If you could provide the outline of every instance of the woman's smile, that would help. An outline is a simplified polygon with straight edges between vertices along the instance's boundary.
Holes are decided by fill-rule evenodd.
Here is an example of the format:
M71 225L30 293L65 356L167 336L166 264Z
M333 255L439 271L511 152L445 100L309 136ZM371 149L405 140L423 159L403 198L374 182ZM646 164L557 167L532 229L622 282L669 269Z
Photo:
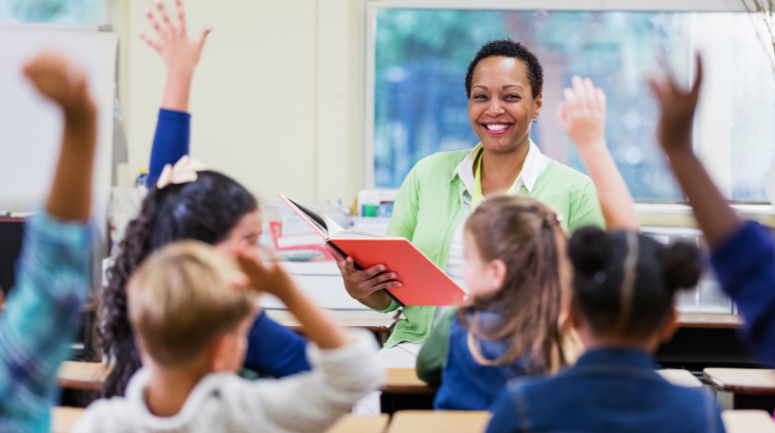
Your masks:
M515 125L514 123L494 122L487 122L485 123L480 123L480 124L485 132L491 135L500 135L506 133L511 127Z

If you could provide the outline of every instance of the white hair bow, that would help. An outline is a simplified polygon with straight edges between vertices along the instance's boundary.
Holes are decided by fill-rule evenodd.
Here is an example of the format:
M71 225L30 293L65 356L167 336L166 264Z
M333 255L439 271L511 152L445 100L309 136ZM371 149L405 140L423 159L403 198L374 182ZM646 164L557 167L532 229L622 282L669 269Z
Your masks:
M185 155L173 166L170 164L165 165L160 175L156 185L158 189L162 189L171 184L182 184L196 181L198 177L197 171L206 170L206 166L202 162L187 155Z

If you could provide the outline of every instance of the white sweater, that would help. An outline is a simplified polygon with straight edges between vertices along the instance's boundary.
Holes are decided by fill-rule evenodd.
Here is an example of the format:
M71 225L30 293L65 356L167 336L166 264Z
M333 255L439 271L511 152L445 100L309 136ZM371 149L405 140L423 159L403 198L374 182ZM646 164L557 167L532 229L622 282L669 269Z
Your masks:
M90 405L73 430L74 433L97 432L103 433L156 432L201 432L205 433L224 432L323 432L352 407L354 403L369 392L379 389L384 377L384 370L379 366L376 357L377 346L373 335L365 331L353 332L354 341L344 347L332 350L322 350L311 344L307 348L307 356L314 370L277 380L248 381L232 373L214 373L203 378L191 392L179 413L171 417L156 417L149 412L144 397L144 390L149 379L149 373L141 368L130 380L125 397L117 397L107 400L99 400Z

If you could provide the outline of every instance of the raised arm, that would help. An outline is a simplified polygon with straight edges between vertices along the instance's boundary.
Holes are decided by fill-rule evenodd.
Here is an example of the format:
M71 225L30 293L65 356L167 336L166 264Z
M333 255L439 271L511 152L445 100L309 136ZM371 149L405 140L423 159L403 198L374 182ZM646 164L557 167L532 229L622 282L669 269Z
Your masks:
M640 226L631 195L607 147L605 136L606 106L606 97L602 89L596 88L589 78L572 77L573 88L564 89L565 102L560 102L558 106L558 116L562 127L577 147L582 160L596 188L603 215L608 229L622 229L636 232L640 230Z
M649 82L660 106L660 117L658 125L658 137L661 145L669 159L671 168L694 210L698 224L704 233L708 243L713 246L732 235L742 225L741 221L717 188L693 151L692 144L693 122L703 75L699 54L697 60L697 70L692 90L681 90L671 77L651 78Z
M288 308L301 324L304 332L315 345L307 349L314 373L297 375L276 381L267 381L244 389L245 394L233 396L248 406L254 405L257 416L269 418L271 423L284 431L324 431L339 417L350 410L353 404L369 392L378 389L383 373L375 356L377 348L373 336L362 331L350 334L337 324L329 314L313 302L297 288L289 276L276 264L263 265L258 257L247 251L238 260L249 281L249 286L258 291L273 294L283 301Z
M156 33L158 39L152 39L139 30L138 35L158 52L167 67L167 80L152 150L148 180L148 187L155 183L165 164L173 164L183 156L189 153L190 128L189 99L193 75L200 58L207 36L213 30L212 26L206 26L195 40L188 39L185 15L181 0L176 0L177 26L173 24L163 4L157 0L156 5L161 22L153 14L148 7L144 10Z
M67 355L79 322L80 308L87 294L90 280L90 231L87 222L90 216L92 176L96 135L96 108L87 90L85 73L72 67L62 57L48 53L40 56L25 66L24 73L40 93L61 108L64 120L61 149L53 184L43 214L31 217L25 227L25 238L18 268L17 284L10 295L0 318L0 412L4 413L2 425L17 431L47 431L58 366Z
M300 323L306 335L321 349L331 349L341 347L347 343L348 339L344 331L327 312L312 302L293 282L289 275L277 264L262 264L258 256L250 252L244 252L238 259L241 266L249 281L249 286L256 290L274 295L281 300Z

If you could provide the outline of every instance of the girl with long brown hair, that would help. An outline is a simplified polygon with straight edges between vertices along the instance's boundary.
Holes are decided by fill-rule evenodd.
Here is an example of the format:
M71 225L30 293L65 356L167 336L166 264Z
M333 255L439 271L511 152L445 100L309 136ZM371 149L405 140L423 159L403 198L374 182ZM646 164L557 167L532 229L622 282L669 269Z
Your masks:
M568 320L572 271L566 254L567 236L560 223L562 216L538 200L525 196L494 196L484 201L466 222L463 237L465 256L462 271L472 302L456 311L447 311L435 326L418 357L417 372L421 379L440 386L434 405L438 409L487 410L502 388L511 378L555 372L576 360L584 349ZM605 95L588 80L573 77L574 89L566 89L566 102L561 104L558 112L561 124L577 146L599 195L600 204L608 227L638 231L638 223L629 192L615 165L604 140L605 112Z

